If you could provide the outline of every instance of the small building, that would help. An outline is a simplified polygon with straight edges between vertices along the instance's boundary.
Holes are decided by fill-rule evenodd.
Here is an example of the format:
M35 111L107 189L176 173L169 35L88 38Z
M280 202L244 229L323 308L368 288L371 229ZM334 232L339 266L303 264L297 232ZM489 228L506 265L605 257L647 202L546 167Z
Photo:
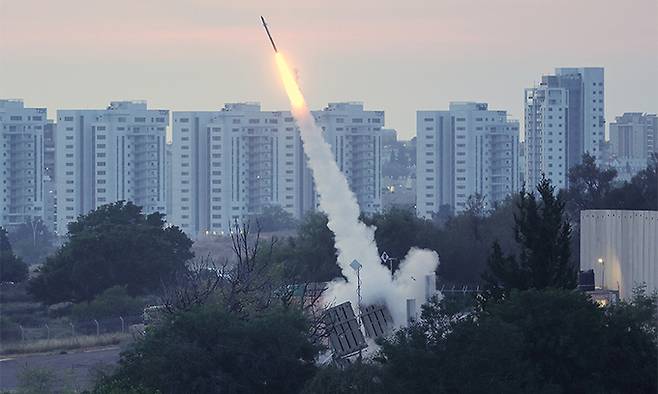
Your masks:
M658 211L612 210L585 210L581 212L580 237L580 270L586 270L593 269L596 277L596 288L618 290L620 298L625 299L630 297L634 288L645 283L648 293L658 289Z

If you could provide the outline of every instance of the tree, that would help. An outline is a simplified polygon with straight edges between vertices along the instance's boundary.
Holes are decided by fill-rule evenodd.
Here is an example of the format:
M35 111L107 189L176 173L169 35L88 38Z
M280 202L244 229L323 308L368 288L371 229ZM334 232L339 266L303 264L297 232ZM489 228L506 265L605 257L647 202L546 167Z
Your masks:
M55 236L46 226L40 218L35 218L30 221L22 224L9 234L9 237L16 254L29 264L35 264L43 262L48 255L55 251Z
M377 359L383 366L382 374L387 393L478 393L497 392L504 393L535 392L534 378L535 374L531 373L520 356L522 352L522 338L516 328L503 322L481 319L472 313L465 314L461 312L455 314L447 312L446 304L442 301L424 306L420 321L396 332L395 336L383 341L380 355Z
M477 193L469 196L466 202L465 207L465 212L470 215L476 217L483 217L486 212L486 197L481 194Z
M388 393L484 393L493 392L507 393L530 392L537 393L634 392L651 393L658 389L655 371L658 366L656 340L656 298L644 296L608 308L599 308L586 294L564 289L513 291L506 298L483 309L469 312L446 313L443 303L432 303L424 308L420 321L398 332L394 337L384 341L379 361L383 368L381 375Z
M296 228L297 223L293 216L279 205L268 205L262 209L261 213L256 215L252 215L251 220L253 222L257 222L261 231L265 232L269 232L285 230L292 230Z
M453 207L449 204L441 204L437 212L432 214L432 223L440 229L444 228L445 224L452 218L454 217Z
M382 381L381 372L379 365L373 363L357 362L341 369L332 365L318 370L313 379L309 381L303 389L302 393L309 394L370 394L386 393L387 391Z
M39 271L40 274L29 282L28 289L37 299L50 304L65 301L82 302L91 300L106 289L116 285L125 286L130 295L138 295L154 291L171 278L177 271L186 269L185 264L193 255L190 249L193 242L176 226L164 228L164 216L159 213L143 215L140 207L128 202L119 201L115 203L104 205L70 223L68 240L53 256L49 257Z
M29 271L27 266L23 261L14 254L12 247L7 236L7 232L4 228L0 227L0 282L21 282L27 280Z
M644 285L633 290L633 297L629 300L610 305L606 310L604 318L606 329L606 354L604 370L613 372L605 375L606 384L611 387L618 387L620 392L630 392L655 393L658 387L658 376L655 372L658 367L658 355L656 350L658 342L658 318L657 314L658 296L654 293L647 296ZM624 388L631 381L633 387ZM616 369L617 365L624 365L624 368Z
M128 294L126 288L121 286L114 286L107 289L90 302L77 304L73 306L72 313L73 317L78 320L87 320L98 319L121 316L131 316L141 314L144 306L144 302Z
M532 288L541 289L549 287L572 289L576 286L576 272L570 260L570 248L571 226L565 215L565 205L561 198L555 195L555 189L544 176L536 189L539 195L539 201L534 193L529 193L524 190L520 192L518 203L518 214L514 216L514 231L519 250L518 261L515 255L505 256L497 242L493 246L488 262L488 270L484 276L487 289L484 297L499 298L509 293L511 289L523 290Z
M648 210L658 210L658 155L654 155L645 169L641 171L632 178L630 182L626 182L619 187L614 189L610 192L606 201L606 209L625 209Z
M511 197L493 206L488 212L477 213L472 210L464 211L447 221L440 233L435 236L436 250L440 256L441 262L438 268L439 275L444 281L459 284L479 284L486 269L487 258L491 250L491 245L495 240L499 243L502 251L506 253L515 253L517 248L514 241L513 224L513 218L517 208L517 201Z
M617 175L617 171L613 169L602 170L596 165L594 157L587 153L582 156L582 163L573 167L569 170L569 187L566 198L568 207L573 217L578 219L580 210L589 209L602 209L606 207L606 200L609 193L614 187L614 181Z
M116 374L106 378L102 385L108 393L112 387L117 392L135 387L166 393L181 393L185 392L206 393L222 392L237 393L291 393L298 392L315 371L314 358L318 349L308 337L308 322L297 309L274 308L244 320L215 304L206 304L174 316L152 331L148 331L144 339L136 343L134 347L123 354Z
M392 208L381 214L376 214L369 218L364 216L362 219L366 224L376 227L375 234L375 238L380 254L385 253L393 259L392 264L393 270L396 270L400 262L407 254L412 247L427 248L433 249L436 248L436 241L439 235L439 230L432 225L431 221L419 219L412 210L401 208Z
M327 227L328 219L324 213L318 212L309 212L304 217L298 229L296 237L290 237L276 246L274 252L274 258L282 263L289 277L296 277L299 282L318 282L329 281L341 275L341 271L337 263L337 252L335 248L334 233Z

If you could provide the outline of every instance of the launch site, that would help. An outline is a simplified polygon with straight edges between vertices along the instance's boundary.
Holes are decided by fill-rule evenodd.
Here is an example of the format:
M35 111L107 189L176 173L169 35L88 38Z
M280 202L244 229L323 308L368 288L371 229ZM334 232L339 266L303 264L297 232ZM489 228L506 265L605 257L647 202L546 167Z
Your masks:
M206 0L82 1L0 0L0 393L176 394L181 393L438 393L658 393L658 3L654 0L494 0L281 2Z

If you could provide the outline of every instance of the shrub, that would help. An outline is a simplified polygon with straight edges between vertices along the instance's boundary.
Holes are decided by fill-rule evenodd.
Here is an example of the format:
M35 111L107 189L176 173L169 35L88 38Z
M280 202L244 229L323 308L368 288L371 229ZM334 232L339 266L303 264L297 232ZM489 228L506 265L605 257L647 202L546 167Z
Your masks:
M309 327L305 317L296 310L273 308L259 315L243 319L228 313L219 306L210 304L197 307L189 311L177 314L152 331L148 330L143 340L137 341L134 348L123 353L117 373L102 382L103 392L126 392L131 388L140 387L154 391L159 390L165 393L200 392L205 393L298 393L303 385L315 373L314 358L318 349L310 340L308 333Z
M24 282L28 277L29 270L27 265L19 258L14 255L11 245L7 236L7 232L4 228L0 227L0 282Z
M49 394L53 392L53 386L56 384L57 380L55 373L51 370L47 369L39 368L30 369L26 368L19 373L18 380L19 381L17 393L34 394Z
M88 303L81 303L73 306L72 311L72 317L77 320L85 320L98 319L111 317L137 315L141 313L143 308L143 302L139 299L129 295L126 288L122 286L115 286L108 289Z

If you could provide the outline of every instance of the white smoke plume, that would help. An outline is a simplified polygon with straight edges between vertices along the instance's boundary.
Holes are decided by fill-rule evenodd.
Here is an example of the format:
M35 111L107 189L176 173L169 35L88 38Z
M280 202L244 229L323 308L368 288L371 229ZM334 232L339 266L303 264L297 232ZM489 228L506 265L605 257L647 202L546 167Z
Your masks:
M360 270L362 301L364 305L386 304L397 327L406 323L406 299L415 298L419 309L424 300L425 292L425 276L435 271L438 265L438 256L435 252L413 248L404 259L394 277L386 267L381 264L374 236L374 228L366 225L359 220L360 211L356 198L350 189L346 179L339 169L333 157L330 146L325 140L305 102L303 96L282 55L277 53L277 62L283 82L291 102L292 112L300 129L304 150L309 160L319 198L320 209L328 215L328 226L335 236L335 246L338 252L338 262L347 281L342 279L336 280L330 284L326 297L327 301L337 304L350 300L354 308L358 305L357 294L357 273L349 266L353 260L357 260L362 266Z

